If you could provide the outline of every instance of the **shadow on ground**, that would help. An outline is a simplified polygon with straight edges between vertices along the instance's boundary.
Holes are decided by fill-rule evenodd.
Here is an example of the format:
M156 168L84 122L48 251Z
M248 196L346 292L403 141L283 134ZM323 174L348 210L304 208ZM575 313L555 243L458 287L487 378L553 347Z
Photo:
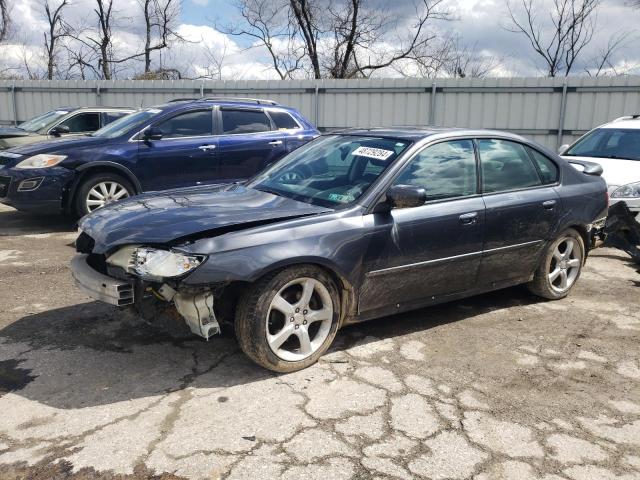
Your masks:
M190 386L200 388L222 388L263 380L276 375L257 366L243 356L231 334L216 337L207 342L199 338L179 339L155 331L125 312L98 302L92 302L27 316L0 330L0 351L5 367L0 369L0 393L14 391L26 398L57 408L79 408L107 404L171 392ZM396 337L434 328L448 323L468 320L478 315L519 305L526 305L540 301L522 288L511 288L458 302L388 317L347 327L339 332L332 351L346 350L358 342Z
M22 212L6 207L0 208L0 236L13 236L27 234L39 234L63 232L74 231L76 227L76 222L70 217L59 215L39 215Z

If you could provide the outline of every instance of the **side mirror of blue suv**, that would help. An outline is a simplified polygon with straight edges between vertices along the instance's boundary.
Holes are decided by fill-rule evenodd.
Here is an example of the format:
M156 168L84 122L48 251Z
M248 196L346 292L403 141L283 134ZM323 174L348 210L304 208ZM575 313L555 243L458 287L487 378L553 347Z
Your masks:
M181 100L137 111L112 123L91 135L80 138L54 140L0 152L0 202L21 210L29 210L41 213L67 213L82 216L109 203L144 192L244 181L321 133L296 110L267 100L238 98L206 98L194 100Z

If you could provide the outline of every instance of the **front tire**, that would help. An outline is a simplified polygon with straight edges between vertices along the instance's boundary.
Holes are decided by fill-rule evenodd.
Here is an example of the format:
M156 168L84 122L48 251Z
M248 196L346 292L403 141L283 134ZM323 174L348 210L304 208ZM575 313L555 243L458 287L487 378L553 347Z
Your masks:
M131 182L122 176L114 173L104 172L90 176L82 182L78 188L74 204L75 212L79 218L110 203L126 198L135 194L135 190Z
M332 278L320 268L310 265L302 265L288 268L279 272L268 275L252 285L239 301L236 316L236 337L243 352L255 362L267 369L281 373L293 372L307 367L316 362L332 343L338 328L340 316L340 304L338 291Z
M584 242L580 234L575 229L567 229L554 241L548 247L534 276L533 280L528 286L531 292L546 299L557 300L567 296L576 283L581 273L585 258L585 249Z

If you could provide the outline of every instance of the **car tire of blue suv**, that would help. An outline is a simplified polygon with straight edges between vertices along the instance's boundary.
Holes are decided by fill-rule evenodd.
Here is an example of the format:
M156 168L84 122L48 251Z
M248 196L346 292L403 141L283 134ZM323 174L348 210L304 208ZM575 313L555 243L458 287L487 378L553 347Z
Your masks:
M238 302L235 323L236 338L243 352L254 361L265 368L280 373L286 373L303 369L313 364L331 345L338 329L340 318L340 297L334 280L322 269L313 265L297 265L267 275L250 286Z
M136 191L131 182L123 176L110 172L102 172L93 174L82 180L76 192L73 204L74 212L79 218L107 204L135 195Z

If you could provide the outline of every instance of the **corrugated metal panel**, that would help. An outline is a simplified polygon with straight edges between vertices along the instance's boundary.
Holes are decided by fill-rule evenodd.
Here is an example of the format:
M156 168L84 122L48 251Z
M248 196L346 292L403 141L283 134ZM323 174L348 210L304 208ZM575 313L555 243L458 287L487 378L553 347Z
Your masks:
M177 98L198 98L202 96L241 96L267 98L296 108L322 129L357 126L428 125L432 118L435 125L512 130L553 148L558 144L563 93L563 86L566 82L566 107L561 143L569 143L585 131L619 116L640 112L640 77L600 78L514 78L492 79L379 79L335 80L295 80L289 81L255 80L194 81L190 80L148 81L115 80L107 81L0 81L0 124L14 123L13 107L14 97L18 120L23 121L48 110L65 106L92 105L146 107ZM432 87L435 82L436 94L432 100ZM15 94L10 90L13 84L16 88ZM430 110L435 99L435 110Z

